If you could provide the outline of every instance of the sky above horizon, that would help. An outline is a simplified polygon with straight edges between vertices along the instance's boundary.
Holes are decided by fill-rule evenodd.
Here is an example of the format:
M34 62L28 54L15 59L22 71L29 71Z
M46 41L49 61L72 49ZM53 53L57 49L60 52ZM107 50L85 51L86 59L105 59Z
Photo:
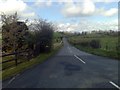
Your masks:
M0 13L3 12L6 14L12 14L16 12L17 11L21 18L20 19L22 20L29 19L29 23L35 21L32 19L42 18L52 22L58 27L59 31L79 32L83 31L102 30L118 30L118 0L39 0L33 1L35 0L0 0Z

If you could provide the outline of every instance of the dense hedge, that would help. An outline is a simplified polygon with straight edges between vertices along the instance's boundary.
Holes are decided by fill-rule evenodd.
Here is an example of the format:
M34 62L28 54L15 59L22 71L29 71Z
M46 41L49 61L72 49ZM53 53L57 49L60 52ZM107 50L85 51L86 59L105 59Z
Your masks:
M2 48L2 52L6 53L17 52L24 50L28 51L27 55L28 54L30 56L36 56L40 54L38 53L47 52L51 51L53 38L54 25L50 22L46 21L48 20L41 19L37 19L33 21L35 22L30 25L28 26L27 27L26 22L23 22L19 21L19 19L17 13L16 13L12 15L7 15L3 14L1 15L2 25L3 23L2 30L2 37L3 35L2 41L3 43Z

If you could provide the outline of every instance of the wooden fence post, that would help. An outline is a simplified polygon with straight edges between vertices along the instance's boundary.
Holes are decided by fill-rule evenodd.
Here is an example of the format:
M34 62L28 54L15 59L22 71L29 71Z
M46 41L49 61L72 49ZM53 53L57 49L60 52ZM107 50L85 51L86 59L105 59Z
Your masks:
M27 58L29 62L30 60L30 53L28 49L27 54Z
M17 60L17 53L15 49L15 63L16 67L18 63Z

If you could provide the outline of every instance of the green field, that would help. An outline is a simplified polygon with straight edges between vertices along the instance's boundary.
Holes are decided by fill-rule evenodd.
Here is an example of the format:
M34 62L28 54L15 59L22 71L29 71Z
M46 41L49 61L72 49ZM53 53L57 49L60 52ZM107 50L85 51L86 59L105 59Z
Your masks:
M103 35L105 36L91 35L82 36L78 35L80 36L72 36L69 38L69 42L75 46L76 47L80 49L81 50L91 53L102 56L110 57L111 58L120 59L119 54L120 56L120 52L117 47L118 45L118 37L117 36L113 36ZM100 46L102 47L95 49L96 48L92 48L88 46L81 46L80 42L81 43L85 42L89 42L93 40L99 40L100 42Z

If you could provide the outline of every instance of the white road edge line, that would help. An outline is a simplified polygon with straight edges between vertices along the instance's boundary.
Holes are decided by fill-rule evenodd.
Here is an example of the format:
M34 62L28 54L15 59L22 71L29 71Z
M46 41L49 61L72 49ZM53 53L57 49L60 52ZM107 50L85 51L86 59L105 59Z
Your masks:
M87 63L85 62L77 56L75 55L74 55L76 58L85 64Z
M9 84L18 76L21 74L18 74L12 78L8 83Z
M9 84L16 78L14 77L7 83Z
M118 85L111 81L108 82L110 83L114 86L120 90L120 87Z

